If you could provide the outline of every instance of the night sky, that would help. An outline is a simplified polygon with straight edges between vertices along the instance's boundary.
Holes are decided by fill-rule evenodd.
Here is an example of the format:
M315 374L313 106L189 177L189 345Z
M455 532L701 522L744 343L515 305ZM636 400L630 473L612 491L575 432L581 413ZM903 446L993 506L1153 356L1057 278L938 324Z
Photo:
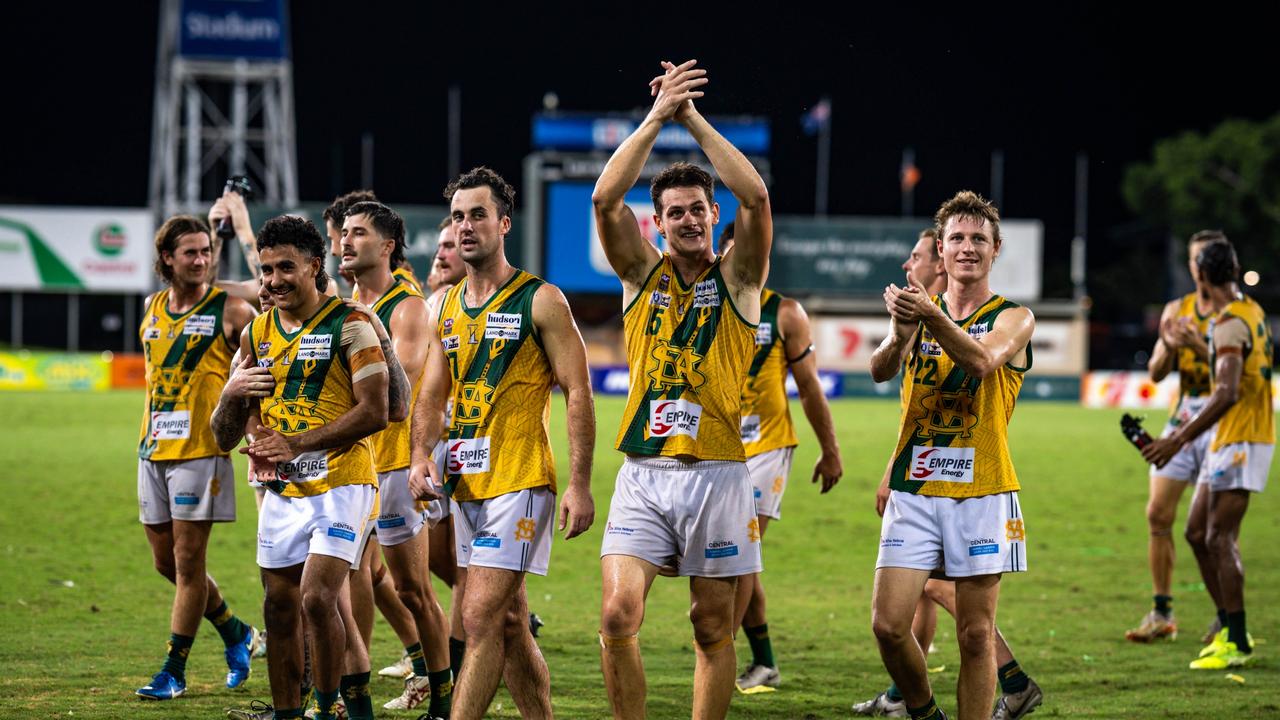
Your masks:
M1004 216L1042 218L1046 226L1046 291L1062 287L1072 231L1075 153L1085 150L1090 156L1090 263L1105 262L1105 244L1135 222L1120 198L1119 182L1126 164L1149 157L1153 140L1185 130L1207 130L1226 117L1261 119L1279 111L1273 24L1255 8L1232 10L1219 2L1192 15L1170 17L1113 4L1037 6L1033 12L991 8L934 10L849 7L845 14L798 17L792 5L641 4L567 8L531 3L519 11L480 3L432 13L435 4L294 2L291 6L301 199L323 202L360 181L360 135L375 136L375 188L389 202L437 204L446 179L446 96L451 83L462 87L462 165L488 164L519 184L521 158L529 151L529 119L548 90L558 94L562 111L623 111L648 106L647 84L660 59L697 57L712 79L699 106L705 114L761 114L771 118L774 136L772 197L776 213L812 213L816 141L801 130L799 116L824 93L833 100L832 214L897 215L900 205L897 175L903 146L914 146L922 177L915 196L917 214L926 214L959 188L989 192L990 152L999 147L1006 155ZM156 3L22 4L11 8L4 52L8 77L0 203L140 206L146 203L157 19Z

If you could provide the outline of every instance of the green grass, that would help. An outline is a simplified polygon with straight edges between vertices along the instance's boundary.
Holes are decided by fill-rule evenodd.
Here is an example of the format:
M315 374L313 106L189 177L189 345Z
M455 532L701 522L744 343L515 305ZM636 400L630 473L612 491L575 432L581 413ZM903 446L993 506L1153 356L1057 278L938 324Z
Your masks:
M1251 631L1262 643L1239 685L1220 672L1187 671L1212 610L1185 544L1179 538L1175 605L1185 631L1176 643L1142 647L1125 642L1122 634L1149 608L1150 588L1146 563L1145 468L1117 431L1118 411L1090 411L1072 405L1023 403L1010 432L1028 530L1030 572L1005 578L998 622L1024 667L1044 688L1047 700L1034 717L1262 717L1280 714L1277 599L1280 595L1280 485L1272 472L1271 491L1254 497L1241 538ZM5 700L0 717L153 718L218 718L221 708L268 696L265 666L257 660L246 692L225 691L221 643L205 622L189 662L188 696L174 702L143 705L132 694L161 664L173 590L154 571L136 510L134 453L142 401L140 394L12 394L0 395L2 502L0 516L0 685ZM732 718L844 718L852 701L869 698L888 684L869 630L869 601L879 522L873 511L873 493L895 434L897 407L885 401L848 401L833 405L844 456L845 480L824 498L807 481L816 449L805 427L782 521L771 526L765 543L770 625L784 680L781 692L733 699ZM599 542L620 455L611 449L622 403L601 398L594 480L598 524L583 538L555 542L549 578L529 578L530 605L547 621L540 642L551 670L553 701L561 718L600 718L609 716L598 660ZM642 638L652 718L688 717L693 663L686 581L659 578L650 597ZM253 493L238 487L240 522L215 528L208 564L234 611L259 624L261 595L255 564ZM957 660L953 625L943 613L931 665L947 667L932 677L940 703L953 711ZM372 651L375 670L399 657L394 636L379 618ZM561 406L552 421L560 467L567 468ZM399 693L397 683L378 678L373 691L379 704ZM505 691L499 691L491 716L518 717ZM380 711L380 717L416 717L416 713Z

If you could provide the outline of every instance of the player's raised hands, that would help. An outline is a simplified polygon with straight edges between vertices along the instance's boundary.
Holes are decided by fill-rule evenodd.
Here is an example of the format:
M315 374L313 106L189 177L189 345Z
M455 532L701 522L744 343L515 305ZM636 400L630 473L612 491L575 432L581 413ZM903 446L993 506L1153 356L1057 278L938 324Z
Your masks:
M651 96L655 97L654 105L650 112L650 117L661 122L680 119L687 113L692 111L692 100L702 97L704 93L698 89L708 82L705 70L696 68L697 60L690 60L678 65L663 61L664 73L650 81Z

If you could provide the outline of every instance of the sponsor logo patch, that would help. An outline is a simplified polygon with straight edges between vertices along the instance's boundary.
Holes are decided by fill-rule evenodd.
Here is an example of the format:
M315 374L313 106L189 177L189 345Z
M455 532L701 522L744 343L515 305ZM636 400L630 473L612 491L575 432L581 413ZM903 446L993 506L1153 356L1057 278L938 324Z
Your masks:
M971 544L968 550L968 555L972 557L977 556L995 554L999 554L999 546L994 543L990 543L986 544L979 544L975 545Z
M899 548L905 546L905 540L901 538L883 537L882 536L880 544L881 548Z
M269 353L271 349L271 342L267 341L259 342L257 349L257 354L261 356Z
M169 440L188 439L190 435L190 411L184 411L151 412L150 432L152 440Z
M759 415L749 415L741 418L740 430L741 440L744 444L759 441L761 437L761 424Z
M330 360L330 347L332 340L332 334L317 334L315 335L305 335L300 338L298 351L296 356L296 360Z
M301 454L292 460L276 464L277 476L282 482L311 482L328 477L327 451L314 451Z
M757 328L755 341L756 345L769 345L772 341L772 324L768 322L760 322Z
M460 345L460 338L456 335L450 335L442 338L442 346L445 351L455 351L459 349Z
M739 553L738 545L729 541L721 541L709 542L704 553L705 558L719 558L737 556Z
M487 314L484 338L489 339L515 340L519 338L522 321L522 315L514 313L500 313L492 312Z
M144 330L144 335L143 333L144 340L159 340L161 336L161 330L157 327L151 327Z
M328 536L342 539L350 542L354 542L356 536L355 531L335 526L329 528L327 532Z
M915 481L936 481L969 483L973 481L974 448L964 448L913 446L909 479Z
M650 400L649 434L653 437L666 437L684 435L696 439L702 410L701 405L682 399L674 400Z
M693 308L712 307L718 307L720 304L720 299L715 280L705 280L697 283L695 287L695 291Z
M216 330L216 316L212 315L192 315L185 321L182 333L184 335L190 335L211 336L215 334Z
M616 525L611 522L607 522L606 529L606 535L615 535L630 536L635 533L635 529L630 527Z
M500 548L502 543L500 537L492 534L474 538L471 544L474 547Z
M405 526L406 522L404 517L396 515L397 516L383 516L378 518L377 522L377 526L379 529L399 527Z
M490 438L486 437L470 439L453 439L448 441L448 457L446 465L447 472L451 474L475 474L488 472L490 468Z
M454 322L453 318L445 318L442 328L442 332L446 335L452 333L453 326Z
M199 505L199 497L193 494L187 493L177 495L174 499L174 505Z
M671 300L670 294L665 293L658 291L654 291L651 296L650 305L656 307L665 309L670 308Z
M982 339L989 331L989 323L975 323L968 328L968 334L975 339Z

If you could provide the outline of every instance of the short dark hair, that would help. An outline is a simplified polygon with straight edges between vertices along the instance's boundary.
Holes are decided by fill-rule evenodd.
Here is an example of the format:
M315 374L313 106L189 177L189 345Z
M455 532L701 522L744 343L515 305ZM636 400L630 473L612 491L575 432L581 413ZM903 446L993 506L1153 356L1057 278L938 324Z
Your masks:
M311 257L324 259L325 255L325 244L318 230L310 220L295 216L283 215L267 220L256 235L256 248L260 253L263 249L287 245L293 246ZM328 287L328 277L322 261L320 269L316 276L316 288L322 292Z
M164 253L172 253L176 250L178 238L193 233L204 233L211 236L210 229L205 220L196 216L186 215L178 215L170 218L157 230L154 239L156 254L154 269L155 273L167 282L172 282L173 276L172 268L164 262L163 257Z
M405 222L399 214L387 206L375 201L363 201L351 205L347 210L345 218L357 215L365 215L376 230L384 237L394 241L394 245L389 261L390 269L394 270L400 266L405 259Z
M935 260L939 259L939 255L936 242L939 236L939 232L936 228L928 227L921 231L918 239L923 239L927 238L931 241L928 245L930 249L931 257Z
M1196 264L1205 281L1216 286L1225 285L1236 280L1239 273L1239 262L1233 246L1229 240L1219 232L1220 237L1210 240L1199 252L1196 257Z
M656 211L661 214L662 210L661 197L663 192L667 189L679 187L699 187L705 192L709 204L714 202L714 179L711 174L696 165L686 162L676 162L665 168L652 179L650 189L651 198Z
M373 190L365 189L360 189L338 196L323 212L322 216L323 220L333 223L335 227L340 229L345 218L349 207L360 202L379 202Z
M993 242L998 244L1001 240L999 224L999 211L993 203L973 191L959 191L955 196L943 203L935 215L935 228L939 237L944 237L946 222L953 217L969 218L976 221L986 221L991 225Z
M515 191L500 175L488 167L480 166L464 173L448 184L443 193L444 199L451 202L457 191L481 187L488 187L495 203L499 217L510 217L514 209Z
M1219 230L1206 229L1195 233L1188 239L1188 248L1192 245L1198 243L1219 241L1230 242L1223 231Z

